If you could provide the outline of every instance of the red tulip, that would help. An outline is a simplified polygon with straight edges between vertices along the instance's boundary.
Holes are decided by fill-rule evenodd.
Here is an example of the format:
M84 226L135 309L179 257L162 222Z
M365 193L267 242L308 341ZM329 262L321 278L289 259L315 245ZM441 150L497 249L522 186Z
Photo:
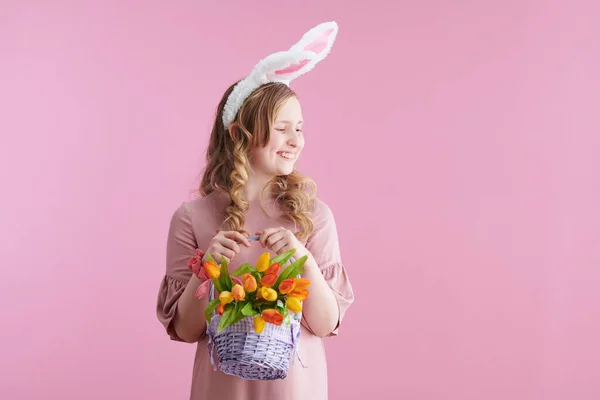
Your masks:
M275 262L268 268L265 274L265 275L272 274L278 276L281 268L281 265L277 262Z
M281 325L284 319L283 315L278 311L274 309L266 309L268 310L264 310L262 314L263 318L266 322L272 323L276 325Z
M295 290L288 294L288 297L293 297L298 299L298 300L302 301L306 300L307 297L309 292L308 291L307 289L302 289L304 290Z
M293 278L289 278L282 281L279 286L279 292L284 295L289 293L292 292L295 288L295 279Z
M268 274L264 276L263 276L260 282L261 286L266 287L270 287L274 285L278 278L278 276L274 274Z

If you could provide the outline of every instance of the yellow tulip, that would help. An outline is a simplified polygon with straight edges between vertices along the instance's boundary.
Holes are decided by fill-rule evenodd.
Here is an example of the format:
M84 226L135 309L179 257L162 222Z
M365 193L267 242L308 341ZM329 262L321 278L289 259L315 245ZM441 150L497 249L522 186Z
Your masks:
M262 316L259 315L254 318L254 328L256 333L258 334L262 333L266 325L266 322Z
M302 311L302 304L300 300L298 298L294 297L288 297L286 304L288 309L293 312L298 313Z
M259 289L260 295L260 297L268 301L276 301L278 296L277 293L274 289L267 287L262 287Z
M264 272L265 271L269 268L270 264L270 253L268 252L264 252L259 258L256 265L256 269L260 272Z
M227 304L231 303L234 299L234 298L231 292L227 291L222 291L219 296L220 302L222 304Z

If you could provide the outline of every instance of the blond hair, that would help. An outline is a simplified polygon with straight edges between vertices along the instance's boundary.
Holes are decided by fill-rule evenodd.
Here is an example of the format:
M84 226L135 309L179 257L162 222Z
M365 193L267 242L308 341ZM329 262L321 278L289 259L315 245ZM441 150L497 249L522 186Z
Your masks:
M218 106L206 156L206 165L199 189L200 195L204 196L216 191L229 195L230 202L225 211L225 218L223 222L223 229L244 232L245 214L249 206L245 199L243 190L248 181L250 173L249 155L252 149L265 145L269 142L271 128L276 116L285 102L297 94L286 85L281 83L268 83L255 90L244 102L230 128L235 135L230 135L223 125L222 119L224 106L235 85L235 82L225 92ZM310 209L316 194L316 183L311 179L301 175L295 170L290 174L273 178L263 190L269 188L273 199L280 205L284 214L297 228L296 236L300 239L306 239L313 229L313 224L310 218Z

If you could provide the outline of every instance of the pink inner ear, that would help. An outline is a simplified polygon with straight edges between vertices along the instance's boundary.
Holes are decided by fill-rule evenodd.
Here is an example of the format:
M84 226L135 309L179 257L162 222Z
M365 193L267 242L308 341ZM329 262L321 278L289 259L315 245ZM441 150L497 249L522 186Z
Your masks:
M296 64L287 67L283 69L277 70L272 74L274 75L282 75L292 73L297 71L306 65L310 60L306 59L305 59Z
M333 28L328 30L324 31L313 41L304 47L304 50L310 51L318 54L322 52L326 48L329 36L333 33Z

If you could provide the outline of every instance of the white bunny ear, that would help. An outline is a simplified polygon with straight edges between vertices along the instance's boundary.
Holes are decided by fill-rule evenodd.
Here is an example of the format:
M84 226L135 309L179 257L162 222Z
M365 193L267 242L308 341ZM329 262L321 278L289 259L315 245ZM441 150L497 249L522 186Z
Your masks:
M323 58L329 52L337 36L339 28L335 21L332 21L319 24L304 34L298 42L290 48L290 50L309 51L319 55L323 54Z
M339 28L335 21L331 21L320 24L316 26L303 35L299 42L298 42L290 48L290 51L308 51L314 53L314 55L306 66L306 70L301 73L309 72L317 63L321 61L329 54L337 36Z
M298 76L298 72L302 70L311 60L314 56L313 53L305 51L284 51L272 54L258 63L255 67L250 75L254 77L256 81L263 83L272 82L281 82L287 84Z
M311 70L315 65L326 57L331 49L338 32L338 25L334 22L325 22L313 28L303 35L301 39L287 51L273 53L256 64L249 76L237 84L228 98L223 113L223 124L227 130L234 119L239 109L247 97L260 86L269 82L281 82L287 85L293 80Z

